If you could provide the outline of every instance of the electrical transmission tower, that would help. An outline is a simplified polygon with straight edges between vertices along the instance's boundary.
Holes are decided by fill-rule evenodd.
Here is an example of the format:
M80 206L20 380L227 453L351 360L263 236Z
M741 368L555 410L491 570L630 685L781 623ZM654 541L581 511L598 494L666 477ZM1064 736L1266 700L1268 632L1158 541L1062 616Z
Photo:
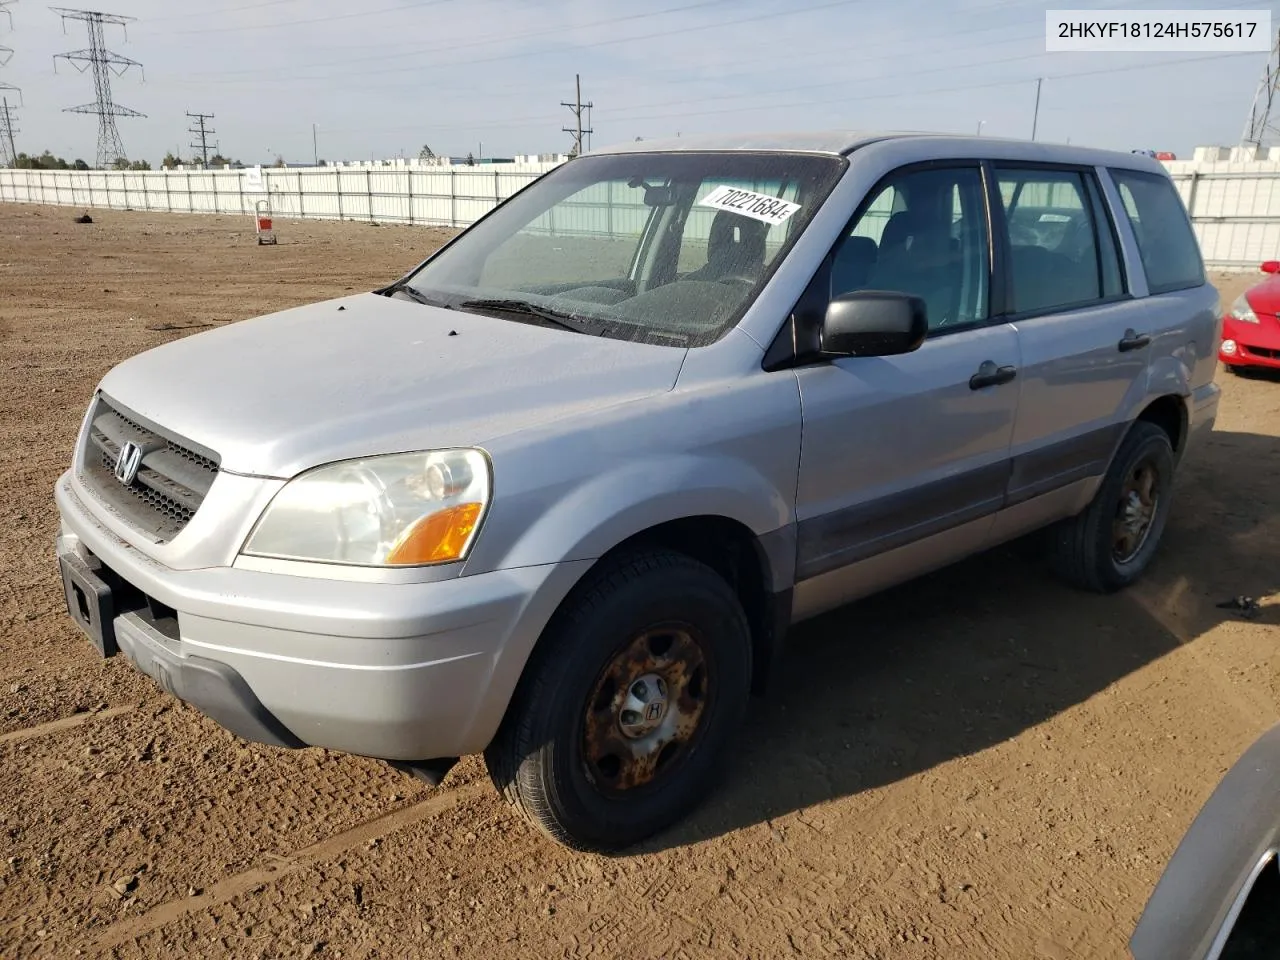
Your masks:
M13 167L17 161L17 154L13 134L20 131L14 125L14 118L7 97L0 97L0 167Z
M593 131L590 127L590 120L587 128L583 128L583 114L584 110L588 112L588 118L593 104L589 102L584 105L581 100L581 91L580 76L575 74L576 95L573 103L561 101L561 105L569 108L575 117L575 126L571 128L562 128L563 132L572 134L574 138L573 156L580 156L583 151L583 138L584 134L590 135Z
M1280 33L1278 33L1276 42L1272 47L1261 79L1257 88L1241 140L1241 147L1262 147L1266 141L1280 135L1280 129L1277 125L1280 115L1272 115L1280 84Z
M13 129L6 96L4 100L4 110L0 117L0 166L6 167L14 165L16 161L16 153L13 147ZM0 11L7 19L11 30L13 26L12 15L8 8L17 0L0 0ZM0 67L8 64L14 53L12 48L0 44ZM17 86L4 82L0 82L0 94L9 91L16 93L21 103L21 90Z
M94 11L59 8L50 8L62 17L65 32L67 20L79 20L86 23L90 41L90 48L55 55L54 60L64 59L73 64L82 73L92 68L94 78L96 99L94 103L68 108L64 112L91 114L99 116L97 162L98 168L110 168L127 157L116 124L116 117L144 117L144 114L115 103L112 98L110 83L112 74L119 76L133 66L141 68L141 64L106 49L104 38L104 24L126 25L136 19Z
M3 13L7 19L10 30L14 29L13 28L12 14L7 8L17 0L0 0L0 13ZM14 53L14 49L0 44L0 66L7 65ZM10 85L0 84L0 88L13 89Z
M199 141L188 144L194 150L200 150L203 165L207 168L209 159L208 148L208 136L216 132L211 128L206 127L205 121L213 119L215 115L209 114L186 112L188 117L197 121L198 126L188 128L189 133L198 136ZM214 148L216 153L217 147L216 142Z

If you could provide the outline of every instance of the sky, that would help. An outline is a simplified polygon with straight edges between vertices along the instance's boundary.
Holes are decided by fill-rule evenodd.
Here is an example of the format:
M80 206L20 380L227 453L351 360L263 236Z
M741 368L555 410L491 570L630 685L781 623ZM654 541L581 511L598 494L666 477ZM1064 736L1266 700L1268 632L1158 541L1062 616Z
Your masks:
M494 156L568 151L573 114L561 102L574 100L575 73L581 75L583 102L592 101L590 146L684 134L805 129L908 129L1016 137L1031 136L1038 77L1042 79L1037 138L1106 148L1169 150L1188 157L1195 145L1238 143L1267 54L1121 53L1045 53L1045 9L1269 9L1280 27L1280 12L1255 2L1148 0L1033 2L1024 0L365 0L95 0L94 6L137 21L105 29L107 48L143 64L111 80L114 100L147 116L117 120L127 155L156 165L167 151L190 157L187 111L209 113L222 153L245 162L310 161L315 153L329 161L414 156L427 143L436 154ZM97 118L61 111L94 100L92 77L52 55L89 46L85 23L61 20L44 2L16 0L0 18L0 44L14 49L0 81L22 88L15 143L19 151L95 160Z

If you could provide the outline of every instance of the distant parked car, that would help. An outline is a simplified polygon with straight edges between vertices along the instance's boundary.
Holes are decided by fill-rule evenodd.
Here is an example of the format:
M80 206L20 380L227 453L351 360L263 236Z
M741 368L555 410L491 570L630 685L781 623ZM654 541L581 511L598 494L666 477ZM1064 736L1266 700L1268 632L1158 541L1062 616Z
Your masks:
M1231 372L1239 372L1245 368L1259 368L1280 369L1280 261L1270 260L1261 264L1261 271L1269 275L1267 279L1252 287L1239 297L1224 316L1220 360Z
M1280 956L1280 724L1262 736L1229 771L1199 813L1170 860L1143 913L1129 944L1134 960L1268 960Z

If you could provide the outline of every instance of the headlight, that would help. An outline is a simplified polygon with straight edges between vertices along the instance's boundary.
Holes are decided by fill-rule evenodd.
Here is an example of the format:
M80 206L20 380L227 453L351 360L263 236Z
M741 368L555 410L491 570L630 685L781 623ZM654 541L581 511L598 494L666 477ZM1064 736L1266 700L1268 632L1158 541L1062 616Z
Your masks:
M489 458L479 450L459 449L385 456L342 462L310 470L287 483L271 501L241 551L254 556L373 566L397 566L447 563L464 558L476 536L491 493Z
M1236 320L1249 323L1258 324L1259 320L1248 301L1246 295L1241 295L1234 303L1229 314Z

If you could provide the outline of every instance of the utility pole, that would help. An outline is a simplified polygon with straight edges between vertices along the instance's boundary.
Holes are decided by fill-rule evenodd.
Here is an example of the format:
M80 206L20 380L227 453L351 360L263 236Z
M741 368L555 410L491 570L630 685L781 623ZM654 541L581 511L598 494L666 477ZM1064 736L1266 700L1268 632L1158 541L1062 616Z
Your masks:
M1041 89L1043 78L1037 78L1035 104L1033 116L1033 123L1031 139L1034 141L1036 138L1038 123L1038 116L1041 94Z
M205 121L214 119L214 114L192 113L188 111L186 115L190 118L197 121L197 126L187 128L188 132L198 137L198 142L193 142L188 145L194 150L199 150L202 158L202 165L207 168L209 159L208 152L208 135L217 132L211 128L207 128Z
M1260 148L1268 139L1273 139L1278 132L1272 118L1272 113L1277 91L1280 86L1280 33L1270 53L1255 94L1240 142L1240 146Z
M562 128L562 132L571 133L574 137L574 143L573 156L580 156L583 151L583 133L589 135L593 132L590 128L590 110L594 104L589 102L584 105L581 99L581 91L580 76L575 74L576 97L573 103L561 101L561 105L569 108L575 117L575 127ZM583 110L588 111L588 126L584 130L583 123Z
M110 168L127 157L116 124L116 117L144 117L144 114L113 102L110 84L111 74L121 75L132 66L142 67L140 63L107 50L103 34L105 23L124 27L135 18L93 11L62 8L50 8L62 18L65 33L67 20L79 20L86 24L90 40L90 48L54 55L55 71L58 59L66 59L83 72L91 66L93 74L96 98L94 103L68 108L64 112L98 115L99 120L97 163L99 168ZM81 68L80 63L89 65Z
M0 167L10 167L15 165L17 160L17 154L14 142L13 133L19 132L13 124L13 118L6 96L0 99L0 148Z
M314 163L316 167L319 167L317 131L317 126L313 121L312 125L313 139L313 147Z

